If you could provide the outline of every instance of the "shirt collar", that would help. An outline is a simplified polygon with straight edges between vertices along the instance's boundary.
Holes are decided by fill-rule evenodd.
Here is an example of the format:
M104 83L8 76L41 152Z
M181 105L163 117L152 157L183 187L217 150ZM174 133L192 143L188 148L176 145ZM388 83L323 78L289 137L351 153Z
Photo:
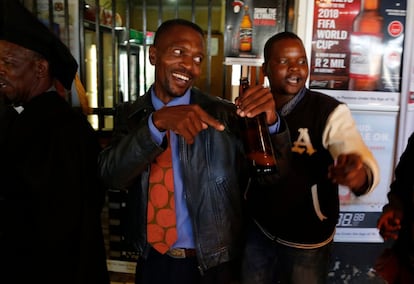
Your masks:
M157 110L165 106L171 106L184 105L188 105L190 102L190 98L191 88L187 89L187 91L181 96L173 98L168 104L164 104L155 94L155 91L153 85L151 88L151 98L154 109Z
M281 108L280 113L283 117L289 114L296 106L302 99L304 97L306 90L305 86L304 88L301 89L296 96L295 96Z

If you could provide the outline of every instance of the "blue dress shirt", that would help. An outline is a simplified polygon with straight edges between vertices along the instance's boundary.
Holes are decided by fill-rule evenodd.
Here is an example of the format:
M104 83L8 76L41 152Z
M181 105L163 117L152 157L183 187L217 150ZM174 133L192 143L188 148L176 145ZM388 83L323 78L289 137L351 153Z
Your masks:
M178 248L195 248L191 221L185 199L184 186L182 180L182 175L179 157L177 136L174 132L170 131L170 141L172 153L174 184L174 190L177 224L177 240L173 247ZM151 89L151 96L153 107L157 110L165 106L188 105L190 102L190 95L191 91L189 88L183 96L173 98L169 103L165 105L155 94L153 87ZM152 120L152 115L149 116L148 123L154 141L160 145L166 133L158 130L155 126ZM280 124L279 120L273 125L269 126L270 133L272 134L277 132Z

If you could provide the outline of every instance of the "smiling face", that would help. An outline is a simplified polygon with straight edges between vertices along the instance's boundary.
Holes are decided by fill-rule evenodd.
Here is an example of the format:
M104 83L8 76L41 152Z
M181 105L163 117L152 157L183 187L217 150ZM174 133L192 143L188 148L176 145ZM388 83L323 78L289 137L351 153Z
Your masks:
M181 25L174 25L169 28L167 32L162 33L155 44L150 47L149 56L151 64L155 66L155 93L164 103L168 103L172 98L184 95L187 89L191 87L196 79L201 75L201 64L204 57L204 38L199 32L187 26Z
M295 96L305 85L309 72L306 54L303 44L300 40L292 38L285 38L274 42L270 48L268 60L263 65L263 71L269 80L272 92L278 104L279 108Z
M7 41L0 40L0 95L5 96L6 100L15 105L20 105L30 100L34 96L40 94L39 89L42 79L47 72L48 68L48 64L46 60L42 59L41 56L32 51Z

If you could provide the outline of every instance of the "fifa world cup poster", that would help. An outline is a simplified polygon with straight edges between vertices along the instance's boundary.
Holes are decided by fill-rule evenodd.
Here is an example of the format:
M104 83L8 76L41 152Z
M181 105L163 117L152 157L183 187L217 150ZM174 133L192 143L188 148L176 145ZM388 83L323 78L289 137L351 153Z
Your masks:
M346 0L321 0L314 3L312 46L310 70L310 88L317 89L393 92L399 92L400 88L405 20L406 14L406 0Z
M250 59L253 61L261 61L263 58L263 48L265 43L268 38L277 33L285 30L286 14L286 0L281 1L263 0L246 0L244 1L226 1L226 22L224 38L225 43L224 52L227 61L229 57L237 60L237 58Z

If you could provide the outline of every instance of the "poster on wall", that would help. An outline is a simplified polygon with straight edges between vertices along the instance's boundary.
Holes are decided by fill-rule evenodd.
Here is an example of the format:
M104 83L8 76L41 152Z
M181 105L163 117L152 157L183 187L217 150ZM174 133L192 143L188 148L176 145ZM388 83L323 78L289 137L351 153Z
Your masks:
M356 102L360 104L368 103L381 104L388 104L387 100L382 99L387 96L384 92L400 92L400 87L402 64L402 56L406 10L406 0L346 0L323 0L315 2L313 16L312 43L309 86L313 89L347 90L356 92L350 92L345 96L361 96L361 91L370 92L383 92L375 96L366 96L366 99ZM398 104L397 100L388 95L393 104Z
M383 207L387 202L387 194L393 175L394 163L395 141L397 125L397 113L393 112L357 111L352 112L358 128L364 140L374 155L380 168L380 182L374 190L366 195L356 197L351 193L347 187L339 186L340 214L336 230L335 241L340 242L383 242L382 238L379 236L376 224Z
M286 14L286 0L281 1L263 0L247 0L243 1L226 1L226 12L224 42L225 64L238 64L251 62L251 65L259 65L263 60L263 48L266 41L272 35L285 30Z

